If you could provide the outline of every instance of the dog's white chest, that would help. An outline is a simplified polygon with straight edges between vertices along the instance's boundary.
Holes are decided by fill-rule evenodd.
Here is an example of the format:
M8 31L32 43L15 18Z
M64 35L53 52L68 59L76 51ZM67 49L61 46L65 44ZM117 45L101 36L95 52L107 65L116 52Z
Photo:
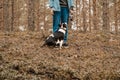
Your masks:
M65 34L65 30L61 29L57 30Z

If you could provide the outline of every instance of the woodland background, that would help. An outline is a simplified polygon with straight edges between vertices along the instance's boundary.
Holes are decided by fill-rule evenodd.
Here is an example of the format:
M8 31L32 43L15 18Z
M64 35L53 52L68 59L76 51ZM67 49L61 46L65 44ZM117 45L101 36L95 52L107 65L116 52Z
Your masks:
M58 48L50 47L44 46L46 47L41 48L41 46L48 35L51 34L52 26L52 15L49 8L48 0L0 0L0 80L120 80L120 0L74 0L75 5L74 9L73 20L69 22L69 33L68 40L69 48L65 48L63 47L60 51Z
M41 27L43 27L46 29L48 29L52 27L52 15L50 14L49 3L48 5L48 0L11 0L1 0L0 3L0 30L3 31L20 31L21 28L26 29L24 30L39 31L41 30ZM74 19L74 25L75 29L77 26L78 30L86 31L99 30L104 30L106 31L118 33L120 29L120 0L74 0L75 4Z

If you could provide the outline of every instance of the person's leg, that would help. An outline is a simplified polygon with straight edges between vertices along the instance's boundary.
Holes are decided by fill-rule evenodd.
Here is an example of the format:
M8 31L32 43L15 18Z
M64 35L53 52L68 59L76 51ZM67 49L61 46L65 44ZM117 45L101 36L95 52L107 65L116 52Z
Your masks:
M61 7L61 23L67 23L67 30L65 34L64 40L65 44L67 42L68 34L68 22L69 18L68 20L69 16L69 9L66 7Z
M61 11L54 11L53 18L53 32L56 32L57 31L59 27L58 24L60 24L61 15Z

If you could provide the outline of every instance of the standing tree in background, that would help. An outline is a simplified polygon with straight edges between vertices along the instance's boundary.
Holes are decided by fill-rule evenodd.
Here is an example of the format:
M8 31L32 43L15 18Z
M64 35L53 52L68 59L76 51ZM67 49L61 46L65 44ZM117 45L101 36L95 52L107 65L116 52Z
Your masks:
M14 0L11 0L11 4L12 8L11 6L12 10L12 13L11 16L12 14L11 19L11 31L13 31L14 25Z
M4 22L3 23L5 30L6 31L10 31L10 27L9 14L9 0L4 0L3 3L3 18Z
M76 15L75 13L76 17L76 26L78 24L78 20L77 16L78 6L77 7L78 3L78 0L76 0L75 4L76 2Z
M76 17L76 26L79 26L80 24L79 19L81 18L77 17L80 15L80 1L78 0L76 0L76 15L75 13Z
M39 17L40 19L40 0L34 0L35 2L35 31L39 31L40 29L40 24L39 26L40 21Z
M3 30L3 0L0 0L0 15L1 13L0 20L0 30Z
M119 0L118 5L118 22L119 24L118 25L120 26L120 0Z
M114 0L114 15L115 25L115 29L116 35L118 32L118 21L117 16L118 18L117 7L117 0Z
M46 5L45 7L46 3L45 0L44 1L44 29L46 26Z
M89 29L91 32L91 0L89 0Z
M102 7L103 15L102 13L103 24L102 28L104 29L102 30L106 32L109 31L110 26L109 23L109 0L102 0Z
M42 26L43 28L44 26L45 30L48 30L52 24L52 17L49 10L48 5L48 0L0 0L0 28L1 26L0 30L3 31L21 31L21 26L24 30L23 31L29 30L34 31L40 31ZM76 5L76 10L74 14L75 16L75 25L80 28L79 29L84 31L85 33L89 27L90 32L92 30L105 30L109 31L109 29L113 28L115 28L111 30L119 34L120 18L120 0L74 0L74 2Z
M97 21L97 3L96 2L98 1L94 0L93 1L93 26L95 30L98 30Z
M35 27L35 3L34 2L36 1L32 0L28 0L28 28L30 31L34 31Z
M5 31L13 31L13 28L14 24L13 26L14 22L14 0L4 0L3 3L3 23Z
M86 16L87 14L85 12L85 0L82 0L83 4L83 10L82 8L83 12L82 10L83 16L83 31L86 32L87 31L86 20Z

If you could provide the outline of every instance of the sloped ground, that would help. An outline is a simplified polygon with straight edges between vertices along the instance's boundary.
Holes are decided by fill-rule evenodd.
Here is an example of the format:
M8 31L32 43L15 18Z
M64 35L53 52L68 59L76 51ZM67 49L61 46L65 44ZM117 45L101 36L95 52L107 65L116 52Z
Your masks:
M68 44L69 42L69 47L68 49L62 48L64 49L60 50L57 48L51 48L44 46L46 47L41 48L42 43L43 45L44 39L40 32L26 32L4 33L0 33L0 80L120 80L120 35L116 36L112 34L108 33L108 34L100 32L84 33L82 33L71 31L69 33L69 39Z

